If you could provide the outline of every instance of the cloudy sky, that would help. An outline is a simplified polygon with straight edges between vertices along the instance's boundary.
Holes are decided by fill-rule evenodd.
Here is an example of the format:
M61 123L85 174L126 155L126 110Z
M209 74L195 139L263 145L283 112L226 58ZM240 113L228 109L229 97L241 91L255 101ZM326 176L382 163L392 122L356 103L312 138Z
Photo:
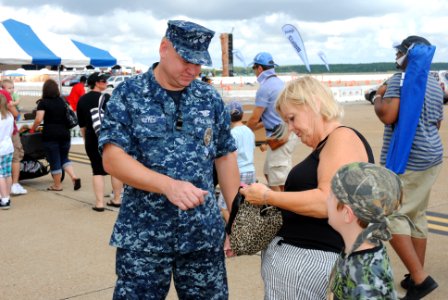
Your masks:
M351 0L344 1L326 0L213 0L206 1L190 0L135 0L131 1L115 0L59 0L55 1L45 0L0 0L0 21L12 18L30 25L108 50L116 57L130 58L137 64L149 65L158 60L158 48L161 37L165 34L167 19L184 19L196 22L217 32L210 46L214 68L221 68L221 50L219 34L233 32L234 40L234 49L240 50L248 64L259 51L270 51L279 65L302 64L301 60L282 33L281 27L288 23L297 27L303 38L310 64L322 64L317 52L323 51L330 63L355 63L390 62L394 60L395 52L391 46L409 35L422 35L437 47L434 62L448 62L448 0L379 0L373 1ZM235 57L234 66L244 66Z

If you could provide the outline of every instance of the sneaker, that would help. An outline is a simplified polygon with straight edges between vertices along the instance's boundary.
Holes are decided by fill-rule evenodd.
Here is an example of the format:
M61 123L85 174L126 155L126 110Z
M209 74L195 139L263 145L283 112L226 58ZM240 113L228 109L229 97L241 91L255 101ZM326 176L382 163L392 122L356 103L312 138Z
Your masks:
M10 202L12 201L8 200L4 205L0 200L0 208L4 210L8 210L10 207Z
M400 282L400 285L403 289L408 290L412 280L409 273L404 275L404 279Z
M424 297L430 293L435 289L439 286L438 285L431 276L428 276L422 283L417 285L412 281L410 283L409 288L404 298L400 298L402 299L407 300L415 300L420 299Z
M19 183L16 183L12 185L11 190L11 194L16 195L18 195L27 194L27 190L22 187Z

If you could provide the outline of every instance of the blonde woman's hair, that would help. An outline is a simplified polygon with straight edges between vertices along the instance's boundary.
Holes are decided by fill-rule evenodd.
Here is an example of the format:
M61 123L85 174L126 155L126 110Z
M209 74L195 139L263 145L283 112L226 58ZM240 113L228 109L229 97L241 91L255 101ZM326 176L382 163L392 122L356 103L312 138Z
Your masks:
M7 101L6 97L2 94L0 94L0 111L1 119L4 119L8 116L9 112L7 106Z
M286 105L307 105L317 114L321 115L325 121L340 120L343 116L343 109L335 100L331 90L316 79L309 76L305 76L288 82L278 97L276 103L276 109L282 116L282 110L280 109Z

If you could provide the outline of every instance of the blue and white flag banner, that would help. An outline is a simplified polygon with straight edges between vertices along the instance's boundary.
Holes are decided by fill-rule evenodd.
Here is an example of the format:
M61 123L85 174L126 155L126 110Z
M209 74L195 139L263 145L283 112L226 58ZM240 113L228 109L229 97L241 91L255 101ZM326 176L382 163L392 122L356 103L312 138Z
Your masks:
M329 65L327 59L327 58L324 52L322 51L320 51L317 53L320 58L324 63L328 71L330 71Z
M233 54L243 65L245 68L247 65L245 59L242 53L239 49L234 49L233 52Z
M298 54L302 60L308 72L311 72L310 66L308 60L304 44L300 34L299 33L295 26L294 26L290 24L284 24L286 25L282 26L282 30L284 34Z

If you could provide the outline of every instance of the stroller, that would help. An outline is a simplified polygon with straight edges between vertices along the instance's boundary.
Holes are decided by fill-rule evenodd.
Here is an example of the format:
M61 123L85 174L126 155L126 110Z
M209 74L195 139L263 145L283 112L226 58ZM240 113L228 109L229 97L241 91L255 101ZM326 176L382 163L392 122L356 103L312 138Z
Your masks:
M46 154L43 146L42 139L42 132L27 133L25 132L21 134L21 141L24 151L24 156L20 164L20 171L19 180L33 179L47 175L50 171L50 166L46 159ZM65 172L63 170L61 181L64 179Z
M21 141L24 151L24 156L20 164L20 171L19 180L32 179L40 177L46 175L50 172L50 166L46 161L46 157L42 142L42 135L39 131L34 133L25 133L21 135Z

